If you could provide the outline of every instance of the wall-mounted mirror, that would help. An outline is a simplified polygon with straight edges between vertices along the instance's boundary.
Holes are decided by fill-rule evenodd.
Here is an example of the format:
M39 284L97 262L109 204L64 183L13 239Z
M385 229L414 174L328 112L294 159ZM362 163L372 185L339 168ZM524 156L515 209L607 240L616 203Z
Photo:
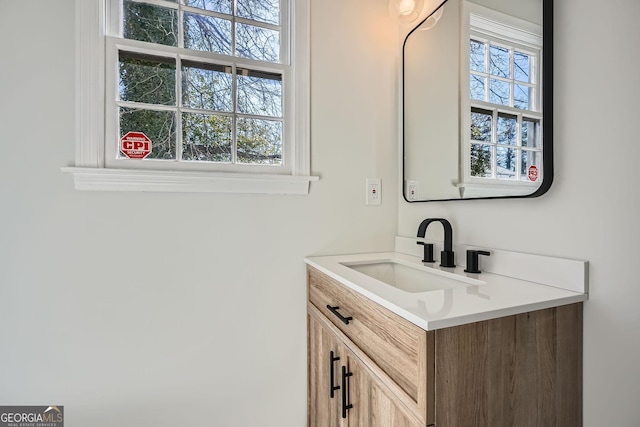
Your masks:
M403 195L408 202L508 197L536 197L547 191L553 179L552 119L552 0L446 0L407 35L403 47Z

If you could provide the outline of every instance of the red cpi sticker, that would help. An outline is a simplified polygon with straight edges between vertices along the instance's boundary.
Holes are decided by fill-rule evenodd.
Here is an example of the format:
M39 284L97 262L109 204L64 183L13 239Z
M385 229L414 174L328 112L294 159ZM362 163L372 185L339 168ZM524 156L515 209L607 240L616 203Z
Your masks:
M123 136L120 141L120 150L123 155L131 159L143 159L151 153L152 149L152 142L143 132L129 132Z
M537 181L538 179L538 170L537 166L533 165L529 167L528 172L528 177L530 181Z

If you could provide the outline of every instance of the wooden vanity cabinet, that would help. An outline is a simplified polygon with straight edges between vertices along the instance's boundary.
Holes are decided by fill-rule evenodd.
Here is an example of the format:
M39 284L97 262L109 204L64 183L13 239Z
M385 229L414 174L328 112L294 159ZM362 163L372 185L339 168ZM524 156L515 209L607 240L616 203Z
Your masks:
M341 368L347 361L346 349L335 335L327 329L309 312L308 320L308 410L309 427L336 427L344 425L341 412L341 397L340 380Z
M582 303L574 304L431 331L425 331L309 266L308 271L308 427L497 427L582 427ZM331 398L331 385L337 388ZM343 405L352 406L343 412ZM343 378L342 368L348 376Z
M402 403L398 396L401 392L398 387L381 378L379 373L367 366L372 364L370 360L365 362L345 345L330 325L315 308L310 307L308 316L309 344L309 356L308 427L424 427L423 420Z
M568 305L437 330L436 335L436 426L476 426L582 427L582 303Z

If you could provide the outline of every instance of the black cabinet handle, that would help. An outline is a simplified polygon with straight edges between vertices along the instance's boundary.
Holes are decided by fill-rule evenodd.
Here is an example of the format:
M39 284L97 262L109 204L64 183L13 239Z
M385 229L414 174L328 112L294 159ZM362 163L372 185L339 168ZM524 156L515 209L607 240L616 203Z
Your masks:
M334 378L335 374L334 369L334 364L335 362L340 360L340 357L335 356L333 351L331 351L330 354L330 397L334 399L334 391L340 389L340 385L334 385Z
M339 306L335 306L327 305L326 307L334 314L344 323L347 325L350 323L348 322L354 319L351 316L345 317L338 312Z
M349 390L349 378L354 374L351 372L347 372L346 366L342 366L342 417L343 419L347 417L347 411L354 406L350 403Z

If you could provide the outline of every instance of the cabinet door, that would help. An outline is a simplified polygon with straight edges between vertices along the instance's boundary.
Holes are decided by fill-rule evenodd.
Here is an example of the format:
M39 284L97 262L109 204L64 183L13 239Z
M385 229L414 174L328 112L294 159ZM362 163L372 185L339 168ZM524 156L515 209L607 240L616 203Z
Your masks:
M334 331L330 330L329 322L320 314L308 314L308 427L425 427L425 422L420 419L417 407L412 412L400 401L395 393L402 393L396 384L394 393L389 386L394 382L376 366L377 375L352 351L345 344L342 338L338 337ZM405 396L406 402L412 402L410 398ZM367 359L369 364L374 363Z
M346 349L331 332L327 331L313 316L308 315L308 420L308 427L347 427L346 420L342 418L341 401L342 396L340 387L341 369L347 362Z
M346 405L352 405L348 412L349 427L424 427L425 424L413 415L393 395L381 380L370 373L361 360L348 351L348 371L345 379L341 372L341 387L345 388L347 399Z

